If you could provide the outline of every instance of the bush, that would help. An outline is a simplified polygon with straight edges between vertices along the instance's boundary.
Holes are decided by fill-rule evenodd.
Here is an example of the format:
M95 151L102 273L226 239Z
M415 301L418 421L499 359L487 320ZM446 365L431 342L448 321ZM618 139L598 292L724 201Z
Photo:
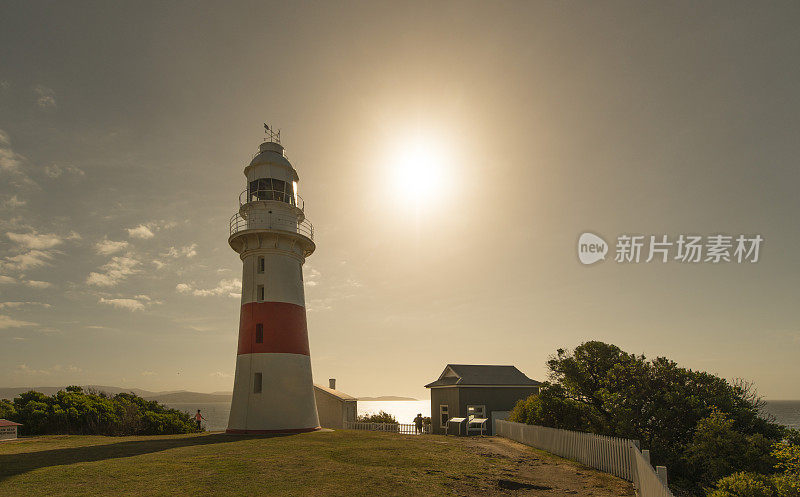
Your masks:
M170 409L153 401L148 401L132 393L121 393L112 397L104 393L85 393L81 387L71 386L50 396L34 391L24 392L14 399L13 403L7 402L0 403L0 411L7 419L23 424L22 433L31 435L40 434L89 434L112 435L147 435L189 433L199 431L188 414L174 409Z
M772 442L760 434L746 435L735 430L733 419L718 411L714 411L711 415L701 420L696 427L692 441L688 444L685 455L686 464L691 470L691 479L699 486L707 487L722 478L737 472L753 472L765 474L772 473L777 461L771 454Z
M398 422L392 414L381 411L376 414L368 414L357 416L357 422L385 423L398 424Z
M584 405L565 396L562 388L558 385L546 385L539 395L534 395L519 401L508 415L511 421L529 424L537 424L556 428L586 431L590 430L588 414Z
M725 477L719 481L715 490L708 494L708 497L779 497L773 481L769 476L750 473L741 472Z
M777 461L775 468L783 472L775 475L767 475L755 473L739 472L721 479L717 483L716 488L708 492L708 497L797 497L800 493L800 445L793 444L789 441L784 441L773 445L772 457Z

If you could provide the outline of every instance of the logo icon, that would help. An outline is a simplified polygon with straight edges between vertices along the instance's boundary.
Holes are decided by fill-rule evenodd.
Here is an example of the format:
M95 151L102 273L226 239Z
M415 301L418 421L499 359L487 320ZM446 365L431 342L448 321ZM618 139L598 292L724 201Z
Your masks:
M601 260L604 260L609 248L607 243L600 236L587 232L580 235L578 242L578 256L581 263L585 265L589 265Z

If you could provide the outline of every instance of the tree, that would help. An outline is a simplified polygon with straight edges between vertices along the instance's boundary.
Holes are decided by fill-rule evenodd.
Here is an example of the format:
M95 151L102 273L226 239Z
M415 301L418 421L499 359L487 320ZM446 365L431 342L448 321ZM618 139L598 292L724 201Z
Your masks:
M755 468L739 459L726 460L699 470L692 463L704 458L713 459L715 455L703 452L712 449L715 429L740 434L734 445L747 448L768 459L768 445L781 439L786 430L760 415L763 404L751 384L739 381L730 382L711 374L679 367L675 362L663 357L648 360L645 356L628 353L614 345L596 341L582 343L571 352L560 348L547 362L550 379L541 389L539 394L520 402L511 413L510 420L515 421L640 440L643 447L650 449L653 463L668 466L674 486L694 492L703 490L698 478L710 484L719 472L747 471ZM695 437L702 420L706 420L700 438ZM720 413L725 421L716 418L708 419L713 413Z
M6 419L11 420L16 416L16 411L13 404L10 400L4 399L0 399L0 419Z

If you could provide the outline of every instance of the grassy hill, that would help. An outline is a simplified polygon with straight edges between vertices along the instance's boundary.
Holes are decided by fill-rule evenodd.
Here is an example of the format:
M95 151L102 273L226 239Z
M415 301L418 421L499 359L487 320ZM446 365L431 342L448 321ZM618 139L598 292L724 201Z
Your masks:
M0 443L0 495L11 497L40 495L57 496L172 496L176 495L375 496L452 495L464 496L525 495L584 495L588 491L598 497L632 495L629 485L617 479L494 437L479 437L407 436L384 433L347 431L329 431L296 435L257 437L213 434L145 437L52 436Z

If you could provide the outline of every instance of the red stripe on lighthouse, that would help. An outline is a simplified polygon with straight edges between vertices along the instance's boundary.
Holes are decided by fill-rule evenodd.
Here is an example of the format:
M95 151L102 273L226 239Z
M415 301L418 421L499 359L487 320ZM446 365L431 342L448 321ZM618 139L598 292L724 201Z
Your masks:
M299 305L281 302L254 302L243 304L241 309L238 354L263 353L289 353L310 355L308 339L305 308ZM256 331L258 323L263 326L263 338L262 343L257 343Z

